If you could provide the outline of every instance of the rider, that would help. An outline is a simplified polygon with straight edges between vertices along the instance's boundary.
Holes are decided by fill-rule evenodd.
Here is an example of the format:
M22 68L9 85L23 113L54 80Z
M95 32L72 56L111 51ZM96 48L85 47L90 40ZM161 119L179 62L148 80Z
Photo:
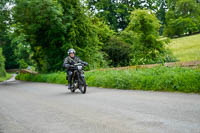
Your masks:
M72 81L72 76L74 71L73 66L74 68L74 64L81 63L85 65L89 65L88 64L87 62L84 62L81 60L76 56L75 55L76 51L75 50L71 48L71 49L68 50L68 55L64 60L63 66L67 69L67 75L66 79L68 80L68 89L71 89Z

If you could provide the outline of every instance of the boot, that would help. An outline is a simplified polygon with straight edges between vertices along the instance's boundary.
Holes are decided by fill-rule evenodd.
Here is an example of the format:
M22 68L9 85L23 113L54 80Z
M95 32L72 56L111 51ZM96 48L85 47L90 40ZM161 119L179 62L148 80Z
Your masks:
M71 89L71 84L69 82L68 87L68 89Z

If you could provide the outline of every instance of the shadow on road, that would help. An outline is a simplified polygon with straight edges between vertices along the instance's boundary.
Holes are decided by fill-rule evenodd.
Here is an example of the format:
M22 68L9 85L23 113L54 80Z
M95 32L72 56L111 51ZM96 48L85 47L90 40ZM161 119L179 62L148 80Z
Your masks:
M86 94L83 94L79 91L78 90L75 92L73 93L69 91L71 90L66 90L68 91L57 93L59 94L54 94L57 96L72 96L83 95L87 95L87 91Z
M0 85L3 86L10 86L20 84L20 81L11 81L7 82L9 81L3 81L5 82L1 82Z

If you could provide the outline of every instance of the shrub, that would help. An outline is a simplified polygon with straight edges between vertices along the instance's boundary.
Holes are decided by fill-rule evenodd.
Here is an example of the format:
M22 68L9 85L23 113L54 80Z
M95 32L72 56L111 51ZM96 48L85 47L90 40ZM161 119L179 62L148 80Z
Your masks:
M159 66L161 67L150 68L140 69L118 70L92 71L86 72L86 81L89 86L91 86L109 88L129 89L136 90L143 90L164 91L172 91L187 92L192 92L199 93L200 91L200 70L198 69L183 68L175 67L167 68L169 67ZM64 84L67 82L65 78L65 74L66 73L62 72L61 73L43 74L34 75L28 74L21 74L17 76L17 79L29 81L55 83Z
M6 77L5 64L5 60L2 53L2 49L0 47L0 77Z
M104 71L88 72L87 75L86 79L89 85L92 86L111 88L130 89L148 90L161 91L170 91L191 92L200 92L200 82L199 84L200 76L200 71L186 68L181 68L175 67L171 68L163 67L156 67L154 68L149 69L127 70L123 70L115 71L117 70L109 71Z
M122 32L122 36L130 34L132 40L124 38L124 39L127 43L131 43L132 47L131 52L132 59L131 63L132 65L145 64L150 64L159 62L163 62L166 60L163 60L166 52L165 45L167 43L160 39L159 35L159 31L160 27L159 21L156 17L151 11L146 10L142 10L138 9L140 10L134 10L131 15L130 20L131 20L127 28Z
M111 60L111 66L115 66L113 67L120 66L128 66L130 62L131 58L130 53L131 55L131 45L125 42L118 37L112 37L107 43L105 47L104 46L104 50L108 55L109 60Z
M20 69L24 69L28 67L28 64L23 60L25 59L21 59L20 61L19 59L19 63Z

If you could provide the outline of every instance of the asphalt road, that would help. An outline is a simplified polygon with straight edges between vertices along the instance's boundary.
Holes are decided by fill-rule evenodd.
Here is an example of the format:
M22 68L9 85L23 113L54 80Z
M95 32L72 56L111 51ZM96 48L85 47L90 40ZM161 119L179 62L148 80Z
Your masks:
M73 94L68 91L66 86L53 84L21 82L17 81L10 81L5 83L0 83L0 133L200 133L200 95L194 94L173 93L157 92L134 91L122 90L107 89L90 87L85 95L78 92Z

